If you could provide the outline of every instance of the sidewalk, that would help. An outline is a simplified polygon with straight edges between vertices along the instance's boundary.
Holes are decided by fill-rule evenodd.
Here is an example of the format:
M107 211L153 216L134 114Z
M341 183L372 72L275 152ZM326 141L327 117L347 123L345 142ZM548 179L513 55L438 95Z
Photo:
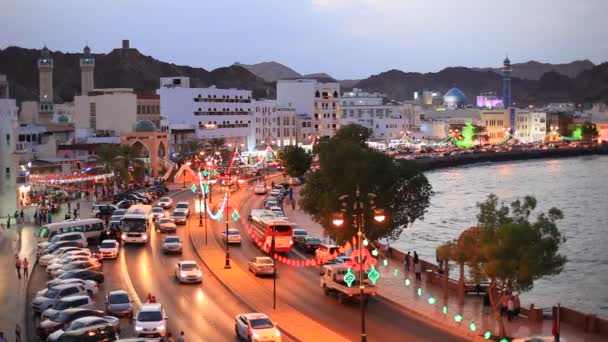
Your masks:
M427 283L425 274L423 274L423 280L417 285L414 272L405 274L403 262L390 258L386 267L380 259L377 270L381 274L377 284L379 291L379 299L398 306L409 312L425 318L427 322L432 323L439 329L455 332L468 338L483 340L480 336L489 329L493 335L499 332L492 312L484 310L481 296L466 295L464 307L458 306L458 296L456 292L450 292L450 296L447 301L443 301L443 290L441 286ZM504 318L506 332L511 336L519 337L540 336L552 336L552 320L546 320L536 323L520 316L509 322ZM289 220L297 224L314 236L324 237L324 229L308 215L297 208L293 211L290 205L284 205L284 211ZM599 337L595 335L586 335L576 327L562 323L561 328L561 337L569 342L598 341ZM458 324L453 317L458 313L464 318ZM294 188L294 198L299 200L299 192ZM470 326L473 322L475 326L475 334L471 331ZM429 296L436 300L433 304L429 304ZM443 306L447 306L447 313L443 313Z
M242 269L233 263L231 269L224 269L225 253L223 249L217 242L213 236L209 239L209 245L204 244L204 231L188 228L190 237L196 252L204 263L232 294L252 310L265 313L271 317L279 326L284 333L293 339L301 341L326 341L339 342L348 340L289 306L279 301L275 311L272 307L272 294L256 282L243 282L250 276Z

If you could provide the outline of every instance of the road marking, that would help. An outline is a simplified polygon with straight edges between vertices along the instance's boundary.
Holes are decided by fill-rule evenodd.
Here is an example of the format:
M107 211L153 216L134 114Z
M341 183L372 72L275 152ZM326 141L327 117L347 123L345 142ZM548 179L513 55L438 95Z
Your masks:
M142 302L135 289L132 282L127 268L125 255L123 251L120 257L120 263L122 270L123 276L127 285L128 291L131 295L137 305L140 306L142 305Z

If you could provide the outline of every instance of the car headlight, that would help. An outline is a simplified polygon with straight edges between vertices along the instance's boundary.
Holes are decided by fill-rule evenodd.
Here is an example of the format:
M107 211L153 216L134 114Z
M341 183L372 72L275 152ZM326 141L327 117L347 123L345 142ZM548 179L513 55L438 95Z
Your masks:
M140 326L136 326L135 329L137 331L142 331L143 329L144 328Z
M166 326L165 328L165 325L160 325L156 328L159 330L165 330Z
M184 272L181 272L180 275L181 277L185 277L188 275Z
M258 334L254 332L252 335L254 339L259 339L260 338L260 334L259 336Z
M124 232L121 236L122 240L126 240L127 238L127 234L125 233Z
M280 337L281 335L280 331L277 329L275 331L275 337Z

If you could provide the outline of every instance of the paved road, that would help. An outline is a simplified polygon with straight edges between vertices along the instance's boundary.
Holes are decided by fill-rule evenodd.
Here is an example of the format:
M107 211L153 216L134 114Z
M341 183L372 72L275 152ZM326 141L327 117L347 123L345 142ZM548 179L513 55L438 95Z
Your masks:
M278 301L283 301L315 320L351 340L358 340L360 336L360 313L358 304L341 305L334 299L326 297L319 286L319 266L309 267L298 267L290 266L278 263L277 295ZM367 308L366 315L368 341L460 341L451 335L438 330L424 323L395 307L376 300L371 300ZM232 264L247 269L247 263L252 257L263 255L259 248L252 242L245 232L245 228L237 224L242 229L243 243L239 246L230 246ZM261 207L264 196L256 196L249 190L235 193L231 198L231 202L236 204L241 215L246 218L251 209ZM272 279L255 277L251 273L249 281L254 281L263 284L268 291L263 295L272 295ZM213 226L215 240L221 242L221 233L225 228L225 224L216 222ZM293 259L301 259L302 255L291 251L287 256Z

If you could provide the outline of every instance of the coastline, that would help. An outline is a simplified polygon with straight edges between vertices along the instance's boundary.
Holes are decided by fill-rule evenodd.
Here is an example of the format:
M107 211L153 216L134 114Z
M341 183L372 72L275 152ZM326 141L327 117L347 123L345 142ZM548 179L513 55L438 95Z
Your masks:
M474 154L463 154L438 158L420 159L412 160L423 171L427 171L446 168L485 163L503 162L523 160L545 159L552 158L566 158L590 155L608 155L608 146L607 144L590 147L566 148L547 150L523 151L514 151L498 153L494 152L488 153L489 152Z

